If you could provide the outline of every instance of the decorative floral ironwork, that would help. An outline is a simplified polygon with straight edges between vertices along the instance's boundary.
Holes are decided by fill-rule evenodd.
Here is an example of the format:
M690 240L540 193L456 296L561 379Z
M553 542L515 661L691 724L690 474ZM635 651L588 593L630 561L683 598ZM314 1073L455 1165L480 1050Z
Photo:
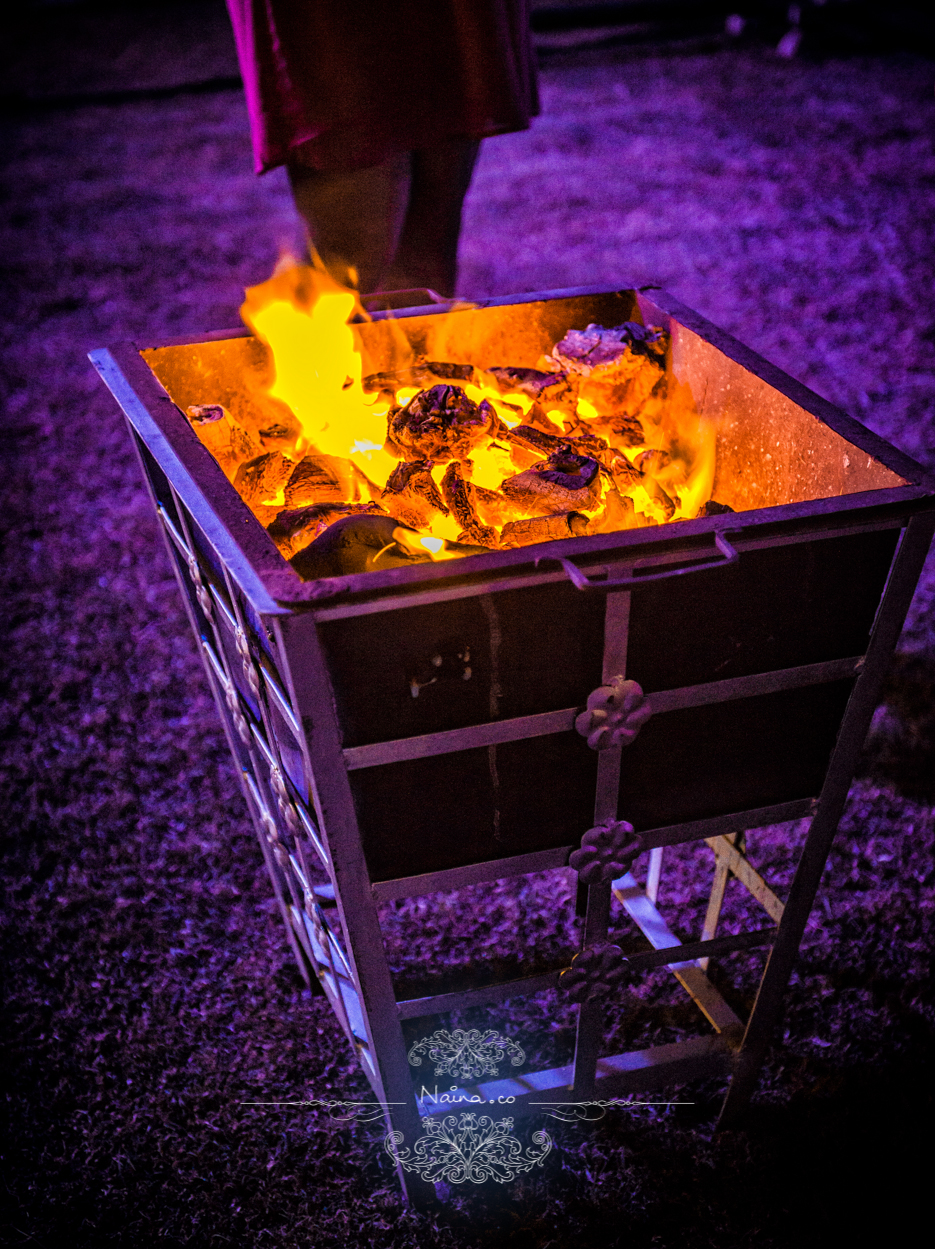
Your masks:
M430 1183L446 1182L456 1184L468 1181L479 1184L489 1179L505 1184L542 1163L552 1147L552 1140L546 1132L538 1130L531 1139L538 1150L526 1149L511 1133L513 1118L493 1121L489 1116L464 1113L459 1116L447 1115L441 1121L429 1118L421 1120L427 1134L416 1141L412 1150L399 1150L404 1138L402 1132L390 1132L383 1141L386 1151L397 1164Z
M271 789L276 800L278 810L284 824L294 836L298 836L301 828L299 815L287 788L280 769L273 763L270 767L270 781Z
M587 738L588 747L599 750L631 744L652 713L650 702L637 682L617 676L609 683L593 691L587 701L587 709L576 718L575 728L580 735Z
M213 605L210 594L204 585L196 558L190 554L187 561L191 578L194 585L196 598L204 614L209 621L213 621Z
M259 676L250 649L247 637L243 629L238 626L235 636L237 651L241 658L244 677L255 698L259 701L260 695L260 685Z
M226 684L224 690L225 701L230 712L232 721L238 734L245 745L251 745L251 737L249 727L240 707L238 695L234 685Z
M613 881L628 871L635 859L644 850L641 836L635 832L632 825L625 821L609 820L587 831L582 838L581 847L570 855L569 864L578 874L581 882L587 885Z
M273 816L266 809L261 807L259 815L259 821L264 833L266 841L280 867L286 869L288 862L288 852L282 842L278 826Z
M560 974L559 985L573 1002L582 1003L603 1000L613 993L624 981L627 973L626 960L618 946L609 944L586 948L575 956L570 967Z
M438 1076L447 1075L462 1079L475 1079L485 1075L497 1076L500 1064L509 1057L512 1066L520 1066L525 1060L525 1053L517 1043L492 1029L482 1033L478 1029L448 1031L441 1028L429 1037L423 1038L411 1047L408 1056L409 1064L420 1067L423 1055L436 1064L434 1075Z

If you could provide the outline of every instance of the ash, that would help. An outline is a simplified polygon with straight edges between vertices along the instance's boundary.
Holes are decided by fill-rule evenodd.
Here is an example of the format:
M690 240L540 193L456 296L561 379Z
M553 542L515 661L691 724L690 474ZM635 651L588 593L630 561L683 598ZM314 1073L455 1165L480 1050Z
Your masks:
M935 575L920 589L828 869L775 1048L746 1131L718 1138L711 1125L718 1087L695 1085L672 1091L684 1108L611 1113L598 1125L557 1125L549 1168L496 1194L459 1197L435 1215L404 1211L374 1124L338 1124L319 1109L268 1110L241 1101L371 1097L324 1000L302 992L121 418L84 358L88 348L136 335L142 343L234 325L243 287L263 279L296 229L284 176L252 177L245 112L220 4L38 8L41 37L18 34L6 108L7 164L3 219L5 342L2 820L7 897L3 915L9 1130L4 1243L96 1249L109 1245L520 1246L783 1246L842 1242L870 1216L918 1201L911 1138L930 1131L935 765ZM933 64L908 53L789 61L760 46L733 48L712 45L551 53L543 65L544 112L531 131L487 143L467 206L460 293L477 296L591 284L658 283L934 468L935 335L931 306L935 212ZM562 874L436 898L427 940L444 944L452 971L472 956L479 922L485 959L536 967L575 939ZM690 1023L663 975L647 977L627 1017L607 1020L613 1043L679 1036ZM537 1057L567 1053L569 1020L540 998L505 1007L497 1023ZM681 936L698 930L690 896L711 865L689 847L675 856L661 906ZM415 974L421 917L416 900L387 909L387 931L400 974ZM751 857L781 874L794 827L751 837ZM117 100L47 106L42 97L129 90ZM730 899L725 927L741 922L742 901ZM215 90L171 91L196 80L215 80Z

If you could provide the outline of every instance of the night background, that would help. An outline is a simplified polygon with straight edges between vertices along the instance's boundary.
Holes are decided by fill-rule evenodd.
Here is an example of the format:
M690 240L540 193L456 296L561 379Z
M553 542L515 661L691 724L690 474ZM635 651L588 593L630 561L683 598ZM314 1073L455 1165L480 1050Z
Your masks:
M2 739L4 1126L2 1244L30 1246L480 1246L777 1247L840 1244L883 1217L891 1241L925 1208L935 1001L930 969L935 932L935 556L929 556L809 925L784 1018L743 1131L714 1132L722 1085L714 1080L671 1090L676 1107L611 1111L599 1125L547 1124L555 1143L545 1166L501 1188L459 1193L431 1214L404 1208L378 1124L339 1123L320 1108L256 1108L241 1102L370 1098L370 1090L324 998L307 992L293 958L122 416L85 357L88 350L131 337L147 343L236 326L244 286L262 281L300 236L284 171L254 177L245 106L222 0L155 3L24 3L7 22L0 100L4 141L0 259L3 275L2 576ZM466 206L458 293L467 298L586 285L658 284L935 471L935 25L926 4L822 3L532 5L543 107L530 131L486 140ZM454 970L476 958L522 970L572 944L571 879L560 872L443 895L427 929L419 898L385 908L393 968L416 977L428 944ZM630 1045L694 1032L695 1013L661 970L634 992L629 1018L610 1022ZM683 939L697 933L711 862L675 852L661 909ZM493 1022L534 1050L543 1032L561 1053L571 1022L544 997L502 1008ZM767 829L755 844L781 894L802 826ZM725 960L723 990L738 1010L750 1009L758 958L742 953ZM727 926L746 917L740 893L728 895Z

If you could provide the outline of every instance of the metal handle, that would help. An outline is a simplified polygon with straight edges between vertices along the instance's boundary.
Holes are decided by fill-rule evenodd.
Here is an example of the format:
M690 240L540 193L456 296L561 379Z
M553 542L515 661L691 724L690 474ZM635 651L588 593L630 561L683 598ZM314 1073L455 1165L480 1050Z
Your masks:
M634 565L634 573L614 579L593 580L580 570L570 559L563 557L551 557L561 564L573 584L580 590L604 590L633 588L649 582L726 566L736 563L740 558L739 553L722 532L715 532L714 541L723 558L716 558L693 564L687 567L677 567L635 576L635 571L641 564Z

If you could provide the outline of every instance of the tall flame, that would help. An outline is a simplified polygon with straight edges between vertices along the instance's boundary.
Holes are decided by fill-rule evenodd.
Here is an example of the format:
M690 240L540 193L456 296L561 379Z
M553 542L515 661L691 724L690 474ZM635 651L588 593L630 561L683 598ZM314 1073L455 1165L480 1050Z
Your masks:
M274 376L268 392L288 405L302 424L304 442L325 454L350 459L372 483L382 488L397 462L382 449L386 435L386 408L375 410L377 395L365 395L362 386L362 356L357 349L350 321L355 314L367 317L355 293L340 285L322 268L285 261L268 281L247 289L240 315L254 334L270 348Z

